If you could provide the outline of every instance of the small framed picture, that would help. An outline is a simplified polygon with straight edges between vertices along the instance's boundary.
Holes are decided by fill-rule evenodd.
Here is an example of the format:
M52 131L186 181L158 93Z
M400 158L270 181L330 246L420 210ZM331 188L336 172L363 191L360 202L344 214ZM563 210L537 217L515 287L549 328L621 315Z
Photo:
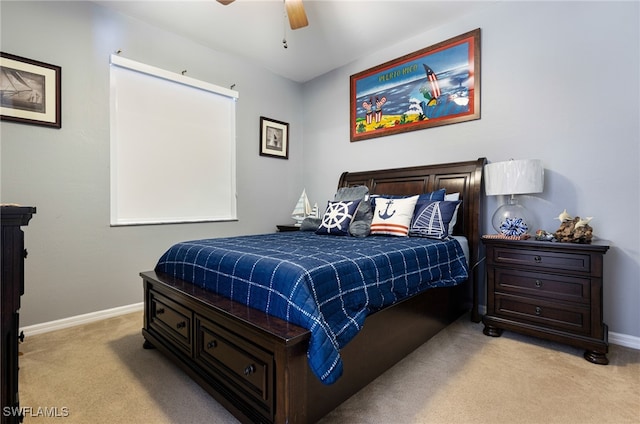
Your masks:
M290 124L264 117L260 117L260 156L268 156L285 159L288 159L289 145L289 137L288 132Z
M61 67L25 58L2 52L0 56L0 85L1 89L0 120L9 121L27 124L61 128Z

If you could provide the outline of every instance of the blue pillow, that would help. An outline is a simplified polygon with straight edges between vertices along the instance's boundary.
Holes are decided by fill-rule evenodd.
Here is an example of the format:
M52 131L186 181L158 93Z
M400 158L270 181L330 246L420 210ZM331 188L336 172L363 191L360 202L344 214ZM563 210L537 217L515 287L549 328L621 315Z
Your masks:
M420 194L417 201L416 206L421 203L432 201L441 201L445 200L446 189L440 189L435 191L427 193ZM393 199L408 198L416 195L393 195L377 194L370 196L372 200L374 209L375 207L375 197L383 197L387 199Z
M358 208L360 200L354 200L352 201L329 201L321 223L319 227L316 231L316 234L323 235L323 234L338 235L349 235L349 227Z
M425 237L439 239L443 239L449 236L449 224L457 210L457 206L462 202L458 201L430 201L416 206L412 223L409 232L409 236Z
M445 200L446 190L444 189L440 189L429 193L420 194L417 203L418 204L422 202L431 201L441 201Z

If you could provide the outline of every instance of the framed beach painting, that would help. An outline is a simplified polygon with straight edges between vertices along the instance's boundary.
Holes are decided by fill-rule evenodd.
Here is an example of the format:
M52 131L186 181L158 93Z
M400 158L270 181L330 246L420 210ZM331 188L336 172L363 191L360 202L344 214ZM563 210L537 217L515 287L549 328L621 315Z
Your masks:
M480 118L480 28L474 30L350 76L350 141L356 141L467 121Z
M0 119L20 123L45 126L56 128L61 128L61 67L25 58L2 52L0 56L0 82L1 90Z

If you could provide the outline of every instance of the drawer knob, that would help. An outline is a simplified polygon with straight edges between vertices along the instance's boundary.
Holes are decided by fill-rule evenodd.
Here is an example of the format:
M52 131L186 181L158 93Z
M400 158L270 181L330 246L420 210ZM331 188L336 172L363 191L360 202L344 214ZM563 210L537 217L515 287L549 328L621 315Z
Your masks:
M535 280L535 287L539 288L542 287L542 282L539 280Z
M542 308L540 307L536 307L535 309L535 313L538 317L539 316L542 314Z
M181 321L176 324L176 328L179 329L184 328L186 327L186 323L185 321Z
M213 341L208 342L206 346L207 349L212 349L217 347L217 343L216 340L211 340Z
M534 260L537 264L538 263L542 262L542 257L540 256L536 256L538 255L534 256Z
M156 311L156 315L160 315L165 313L165 309L163 308L158 308Z
M24 337L25 339L24 332L22 331L20 331L20 333L18 337L18 339L20 343L24 342Z
M251 364L244 368L244 375L247 376L251 375L252 374L256 371L255 365L253 364Z

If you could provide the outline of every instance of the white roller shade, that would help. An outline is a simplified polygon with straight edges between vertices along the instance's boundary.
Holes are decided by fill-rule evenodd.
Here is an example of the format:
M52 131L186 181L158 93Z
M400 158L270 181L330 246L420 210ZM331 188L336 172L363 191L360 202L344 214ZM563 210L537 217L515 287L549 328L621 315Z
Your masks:
M129 225L228 220L236 220L235 106L238 93L234 91L112 55L110 74L111 94L111 225Z

